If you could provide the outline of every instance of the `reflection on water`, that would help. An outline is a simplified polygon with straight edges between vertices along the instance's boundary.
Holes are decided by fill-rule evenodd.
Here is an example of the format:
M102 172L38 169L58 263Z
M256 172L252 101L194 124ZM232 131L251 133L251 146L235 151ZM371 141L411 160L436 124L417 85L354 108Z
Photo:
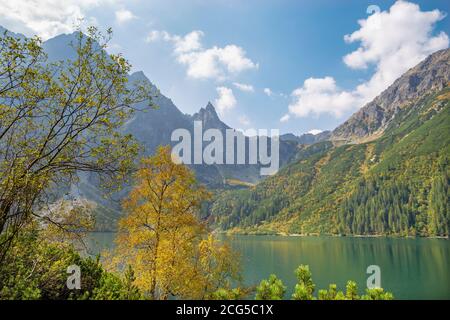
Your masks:
M329 283L335 283L344 290L346 280L356 280L362 290L365 286L367 277L366 270L369 265L378 265L381 269L381 281L384 288L394 293L395 297L401 299L450 299L450 241L442 239L363 238L343 237L291 237L269 236L222 236L223 239L230 242L234 249L240 252L245 283L249 285L257 284L261 279L266 278L272 273L277 274L288 287L289 296L295 284L294 269L300 264L308 264L313 274L313 279L316 284L316 289L326 288ZM89 245L93 252L99 252L113 246L114 233L93 233Z

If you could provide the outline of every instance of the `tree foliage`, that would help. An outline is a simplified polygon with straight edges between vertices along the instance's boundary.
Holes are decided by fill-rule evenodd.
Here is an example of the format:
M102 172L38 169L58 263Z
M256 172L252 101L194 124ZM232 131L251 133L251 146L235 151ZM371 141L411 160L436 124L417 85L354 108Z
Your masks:
M315 285L312 280L312 275L310 271L308 266L300 265L295 271L296 277L298 282L295 286L293 296L292 294L292 299L297 300L313 300L313 294L315 290Z
M275 274L271 274L267 280L262 280L259 285L256 289L256 295L255 300L282 300L286 291L286 287L280 279L279 280Z
M339 291L336 284L330 284L328 289L319 289L316 297L314 294L316 287L312 279L312 274L307 265L300 265L295 271L297 281L291 298L294 300L390 300L394 299L392 293L386 292L381 288L366 289L365 295L358 295L358 289L357 284L353 281L348 281L346 287L346 292ZM256 290L256 295L255 299L260 300L278 300L283 299L286 289L281 280L276 277L273 273L267 280L262 280Z
M49 240L42 234L43 230L34 223L26 226L13 241L10 249L5 256L4 263L0 264L0 300L9 299L19 300L40 299L101 299L141 299L141 293L134 284L133 270L129 267L123 275L110 273L103 268L99 258L82 257L69 242L54 242ZM72 265L80 266L81 276L81 290L70 290L65 283L68 277L67 268Z
M206 227L196 216L201 204L209 195L205 188L198 185L192 172L185 166L172 161L169 147L160 147L155 156L143 160L140 168L135 176L135 186L124 203L124 208L127 214L119 223L119 231L116 241L117 247L113 256L113 265L119 267L124 264L131 265L136 273L136 285L152 299L166 299L170 296L189 298L204 298L220 288L226 288L230 279L236 278L238 269L235 264L235 256L227 245L222 244L211 235L208 235Z
M69 185L77 179L77 172L84 171L98 173L104 183L110 186L120 186L117 179L125 179L133 163L133 156L137 154L138 147L131 136L122 134L120 129L133 111L133 104L144 101L150 101L149 88L139 83L129 84L127 78L131 65L120 55L108 55L104 49L111 32L104 36L91 26L87 36L79 31L72 47L76 54L74 59L60 62L48 62L39 38L17 38L5 32L0 39L0 233L6 234L0 244L0 261L5 254L10 242L22 226L27 223L31 216L37 214L40 208L59 186Z

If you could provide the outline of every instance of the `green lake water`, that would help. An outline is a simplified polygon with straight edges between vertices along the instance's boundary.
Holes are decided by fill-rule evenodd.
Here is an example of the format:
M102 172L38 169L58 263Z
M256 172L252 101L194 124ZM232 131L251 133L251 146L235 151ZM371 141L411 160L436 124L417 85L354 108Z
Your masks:
M274 272L281 279L288 288L286 298L290 297L295 283L294 269L301 264L309 264L317 289L327 288L329 283L336 283L340 289L344 289L347 280L353 280L357 282L362 292L366 285L367 276L366 270L369 265L378 265L381 270L381 286L392 292L397 299L450 299L450 241L445 239L378 238L328 237L247 236L238 235L234 236L222 236L223 241L229 241L233 248L240 253L245 285L254 285ZM99 252L112 246L114 233L93 233L89 245L94 253Z

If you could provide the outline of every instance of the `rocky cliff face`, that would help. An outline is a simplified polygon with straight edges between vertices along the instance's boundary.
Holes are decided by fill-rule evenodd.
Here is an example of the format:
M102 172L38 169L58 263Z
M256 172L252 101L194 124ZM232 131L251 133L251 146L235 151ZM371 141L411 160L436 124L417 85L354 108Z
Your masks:
M333 131L332 136L333 140L357 141L361 139L366 139L372 136L377 136L383 132L398 112L400 110L412 106L415 101L423 96L440 90L446 86L450 80L450 49L444 49L436 52L428 57L416 66L412 68L399 78L390 86L372 101L364 106L349 119Z

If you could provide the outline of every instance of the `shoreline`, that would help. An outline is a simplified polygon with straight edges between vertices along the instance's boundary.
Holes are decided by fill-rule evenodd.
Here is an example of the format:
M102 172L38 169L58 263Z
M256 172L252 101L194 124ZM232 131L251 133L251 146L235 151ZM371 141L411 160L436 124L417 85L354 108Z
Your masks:
M252 236L266 236L289 237L337 237L346 238L344 237L353 238L386 238L409 239L437 239L450 240L449 236L414 236L384 235L369 235L347 234L344 235L340 234L319 234L313 233L309 234L285 233L251 233L239 232L217 231L215 230L211 232L214 234L226 235L231 236L229 235ZM87 233L117 233L117 230L94 230Z
M291 233L293 234L285 233L252 233L236 232L218 231L213 232L215 233L225 235L235 235L258 236L266 236L289 237L337 237L346 238L344 237L353 238L386 238L409 239L437 239L450 240L449 236L415 236L385 235L369 235L347 234L344 235L340 234L301 234Z

